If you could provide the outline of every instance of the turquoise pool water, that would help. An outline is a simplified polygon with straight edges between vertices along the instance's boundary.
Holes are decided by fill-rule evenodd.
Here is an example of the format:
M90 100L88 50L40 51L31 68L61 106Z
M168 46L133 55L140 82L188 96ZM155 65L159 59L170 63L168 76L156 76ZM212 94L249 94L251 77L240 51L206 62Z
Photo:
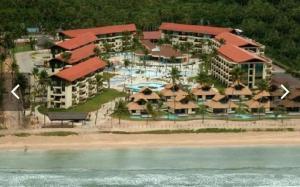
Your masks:
M129 85L126 87L128 88L133 92L139 92L142 88L147 87L153 90L154 91L159 91L163 89L165 84L161 83L150 82L148 83L141 83Z

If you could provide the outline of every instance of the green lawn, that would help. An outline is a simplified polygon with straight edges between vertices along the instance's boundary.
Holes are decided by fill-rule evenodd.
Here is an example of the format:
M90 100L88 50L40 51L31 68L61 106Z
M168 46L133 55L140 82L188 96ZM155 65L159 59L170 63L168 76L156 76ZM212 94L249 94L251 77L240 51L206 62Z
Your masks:
M13 47L13 52L15 53L28 51L32 51L32 50L29 44L24 44L26 45L16 45L14 49Z
M112 89L103 89L103 92L90 99L87 100L87 102L77 105L68 109L48 109L49 112L60 112L58 111L65 112L89 112L97 110L102 104L106 103L115 99L115 98L122 97L126 96L126 93L117 91L118 90ZM40 108L39 106L39 110L41 113L45 113L46 111L45 107L41 106Z

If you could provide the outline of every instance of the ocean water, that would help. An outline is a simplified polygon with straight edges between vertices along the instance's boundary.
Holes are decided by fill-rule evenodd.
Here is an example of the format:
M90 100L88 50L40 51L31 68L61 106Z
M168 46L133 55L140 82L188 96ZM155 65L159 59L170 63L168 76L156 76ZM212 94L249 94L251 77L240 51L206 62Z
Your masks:
M0 186L34 186L38 187L47 186L83 186L87 187L100 186L229 186L300 186L300 147L250 147L246 148L212 148L140 149L117 149L85 151L28 151L27 153L14 151L4 151L0 152Z

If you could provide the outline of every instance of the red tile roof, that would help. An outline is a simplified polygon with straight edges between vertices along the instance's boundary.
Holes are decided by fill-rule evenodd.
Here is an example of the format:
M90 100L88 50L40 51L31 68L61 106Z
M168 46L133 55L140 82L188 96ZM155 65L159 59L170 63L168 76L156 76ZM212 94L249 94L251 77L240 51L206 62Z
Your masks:
M161 32L159 31L152 31L148 32L143 32L143 39L148 40L152 40L156 39L157 40L161 38Z
M119 25L107 26L91 28L83 29L79 29L62 31L61 33L69 37L76 37L80 35L88 32L93 34L96 35L108 34L115 33L119 33L128 31L130 32L134 32L136 31L136 27L135 24L128 24L126 25Z
M71 52L71 56L69 60L65 63L72 64L74 64L78 62L83 59L87 58L95 54L94 51L94 50L96 46L93 44L89 44L89 45L79 48ZM56 60L57 59L61 61L63 61L63 59L61 55L62 54L60 54L56 56Z
M211 26L193 25L182 24L172 23L162 23L159 29L162 30L178 31L185 32L200 33L204 34L217 35L224 32L230 32L234 29L229 28L215 27Z
M103 61L97 57L93 57L88 60L85 61L66 69L61 70L61 71L54 75L56 76L63 79L71 82L83 77L100 69L104 69L106 65L106 62Z
M166 44L159 46L159 47L155 45L155 44L148 40L141 40L141 44L149 51L149 55L153 56L154 57L163 57L167 58L176 57L183 57L182 53L178 50L174 49L171 45ZM143 55L143 51L141 54ZM158 50L155 50L156 49Z
M226 44L226 45L221 46L218 50L219 53L226 58L227 58L232 61L237 63L241 63L253 61L262 62L266 62L265 59L264 59L260 57L254 53L252 53L236 46L230 44Z
M74 38L57 43L56 42L56 46L58 46L66 50L73 50L83 46L91 43L97 40L97 37L94 35L90 33L86 33Z
M236 35L228 32L224 32L224 33L219 34L215 37L219 42L222 38L223 40L224 38L225 44L230 44L235 45L240 47L248 45L251 45L257 47L259 46L256 42L250 39L245 38L241 36Z

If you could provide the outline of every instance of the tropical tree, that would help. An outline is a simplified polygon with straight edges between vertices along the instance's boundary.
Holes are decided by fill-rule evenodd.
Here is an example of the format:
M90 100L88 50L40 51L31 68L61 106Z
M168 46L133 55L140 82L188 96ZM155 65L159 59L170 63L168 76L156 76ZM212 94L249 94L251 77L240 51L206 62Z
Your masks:
M104 42L103 45L104 48L106 53L109 53L110 52L112 47L108 42Z
M13 83L14 78L15 80L15 75L18 73L19 67L17 63L15 61L14 59L10 66L10 68L12 79L12 85Z
M104 80L103 75L99 74L98 74L95 76L96 80L97 92L101 91L100 90L103 86L103 82Z
M209 83L209 78L206 72L202 71L201 70L200 68L196 76L196 80L200 85L204 85Z
M184 45L184 51L187 52L188 55L187 58L188 56L187 63L189 63L189 57L191 48L192 50L193 44L190 42L185 42Z
M275 106L274 112L275 118L278 119L280 115L281 117L281 122L283 125L283 118L284 120L283 115L286 114L286 108L282 106L277 106L276 108Z
M114 112L113 115L117 117L118 117L119 122L117 123L121 124L121 117L125 116L123 115L128 115L129 113L128 109L126 105L126 102L123 100L122 99L118 100L115 104Z
M126 59L125 58L124 63L125 68L126 68L132 64L132 62L130 60Z
M35 50L35 45L37 42L34 38L30 37L29 38L29 43L31 50Z
M96 55L96 56L100 57L101 55L101 49L100 51L99 47L95 47L93 50L93 51Z
M5 53L0 53L0 74L1 74L0 78L4 77L3 76L3 65L6 58L6 57Z
M110 87L110 80L112 75L110 73L106 72L104 72L103 75L103 80L107 82L107 85L109 89Z
M47 87L49 83L49 77L47 71L43 70L39 73L39 77L38 81L40 88L40 96L41 94L42 98L46 98L45 97L47 94Z
M264 91L268 91L269 89L269 83L264 79L260 80L257 82L257 88L259 91L259 93L262 93ZM263 97L261 97L259 101L259 106L262 106L261 105ZM262 107L259 107L258 114L259 112L259 120L260 118L260 114L262 109L260 108Z
M241 68L241 67L238 66L236 67L235 68L231 70L230 75L231 73L233 83L236 82L239 84L241 79L242 74L243 76L243 72Z
M38 80L40 87L40 94L42 98L42 102L45 108L47 108L47 102L46 98L47 94L47 87L50 83L49 77L47 71L43 70L42 70L39 75L39 82ZM44 125L46 124L46 120L45 113L44 114Z
M205 105L202 104L198 106L197 113L201 115L202 117L202 123L204 123L204 117L207 112Z
M176 80L179 80L180 78L180 72L176 67L172 67L170 73L171 81L172 79L172 84L175 85L176 84Z
M37 85L38 81L39 73L39 69L35 67L34 67L32 71L33 79L34 77L33 89L33 93L31 93L33 97L33 104L35 104L37 92L38 92L38 83Z
M143 59L143 63L144 69L146 66L146 61L148 57L149 53L149 51L145 48L143 48L143 55L144 53Z
M63 52L61 55L62 58L65 63L68 62L68 61L71 57L72 54L69 52Z
M242 69L238 66L236 67L233 69L232 69L230 73L232 77L232 79L233 85L236 81L238 85L240 84L240 80L243 73ZM232 109L231 108L231 105L232 101L230 101L228 107L229 105L229 109L228 110ZM231 97L232 95L233 97L233 93L235 89L232 89ZM227 115L227 122L229 119L229 115Z

